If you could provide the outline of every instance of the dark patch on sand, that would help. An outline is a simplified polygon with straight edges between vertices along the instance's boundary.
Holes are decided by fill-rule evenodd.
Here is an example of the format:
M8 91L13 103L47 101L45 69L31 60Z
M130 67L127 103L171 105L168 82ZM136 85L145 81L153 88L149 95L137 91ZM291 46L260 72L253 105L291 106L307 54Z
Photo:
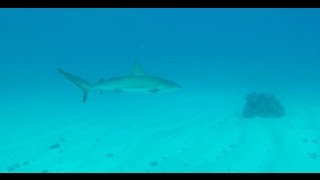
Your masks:
M66 139L63 137L62 137L58 140L61 142L66 142Z
M317 154L315 153L308 153L309 157L312 159L317 159Z
M18 163L14 164L10 166L7 167L8 172L11 172L15 170L21 166L19 165L21 164Z
M151 163L150 161L150 166L152 166L153 167L158 166L158 162L156 161L152 161Z
M114 154L113 153L109 153L105 155L107 156L106 157L110 158L114 158Z
M50 146L49 145L49 150L60 148L62 146L58 143L56 143L54 144Z
M16 169L12 167L8 167L7 170L9 172L11 172L15 170Z
M174 141L177 137L178 136L173 136L172 138Z
M186 163L184 163L183 166L185 167L189 167L190 165Z
M257 116L257 117L264 118L280 118L284 116L285 112L284 108L280 102L275 96L275 95L267 93L262 93L252 92L246 95L246 102L244 108L243 107L242 117L245 118L253 118Z

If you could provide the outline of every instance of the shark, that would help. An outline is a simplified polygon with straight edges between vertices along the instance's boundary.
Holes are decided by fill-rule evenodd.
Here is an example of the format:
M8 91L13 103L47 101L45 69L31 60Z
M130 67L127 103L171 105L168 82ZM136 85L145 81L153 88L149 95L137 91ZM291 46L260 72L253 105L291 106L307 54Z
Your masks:
M83 91L83 98L82 102L84 103L87 101L89 93L94 91L102 93L106 92L110 92L123 93L121 92L130 93L147 93L151 94L160 93L167 93L174 92L182 88L180 85L172 81L156 76L146 73L142 67L138 62L134 62L133 69L132 73L127 75L115 77L110 78L106 80L102 78L96 83L91 83L83 79L65 71L57 67L58 72L65 76L69 80Z

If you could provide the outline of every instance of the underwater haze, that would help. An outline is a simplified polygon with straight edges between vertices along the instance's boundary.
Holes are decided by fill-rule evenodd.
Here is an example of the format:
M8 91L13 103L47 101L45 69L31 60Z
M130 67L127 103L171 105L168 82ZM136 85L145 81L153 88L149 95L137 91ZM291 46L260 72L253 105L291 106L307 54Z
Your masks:
M34 172L39 173L64 173L85 172L122 173L139 172L143 173L158 172L170 173L175 172L215 173L220 172L320 172L320 16L320 9L225 8L178 9L174 8L132 8L58 9L52 8L4 9L0 10L0 79L1 83L0 120L0 173Z

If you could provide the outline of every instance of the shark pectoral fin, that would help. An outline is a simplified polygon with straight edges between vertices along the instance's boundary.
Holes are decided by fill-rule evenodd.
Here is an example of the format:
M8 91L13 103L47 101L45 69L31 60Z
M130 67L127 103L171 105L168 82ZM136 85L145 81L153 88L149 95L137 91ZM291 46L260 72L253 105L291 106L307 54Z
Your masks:
M85 103L88 97L88 91L84 91L83 99L83 103Z
M101 83L105 80L103 78L100 78L99 83ZM103 91L101 90L98 92L101 94L103 94Z
M114 92L118 93L123 92L119 89L115 89Z
M149 92L154 93L160 92L160 89L156 88L152 88L154 89L150 89Z

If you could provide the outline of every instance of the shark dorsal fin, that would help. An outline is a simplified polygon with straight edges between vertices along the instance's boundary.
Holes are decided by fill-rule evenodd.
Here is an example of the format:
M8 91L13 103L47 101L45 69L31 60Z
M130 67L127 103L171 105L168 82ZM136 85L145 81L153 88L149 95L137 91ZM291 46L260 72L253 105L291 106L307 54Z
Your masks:
M141 65L136 61L134 63L133 71L133 75L145 75L145 73Z

